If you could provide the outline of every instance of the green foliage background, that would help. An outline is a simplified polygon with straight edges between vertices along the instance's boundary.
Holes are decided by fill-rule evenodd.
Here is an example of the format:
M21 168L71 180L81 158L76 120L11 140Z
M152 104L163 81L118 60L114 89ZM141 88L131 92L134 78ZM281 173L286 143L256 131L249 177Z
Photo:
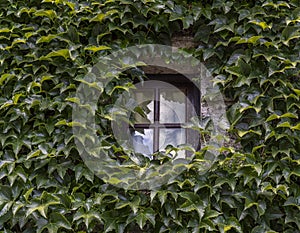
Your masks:
M210 0L203 1L155 0L78 1L66 0L30 0L26 1L0 0L0 219L0 232L139 232L191 232L300 232L300 136L299 110L300 87L299 74L300 0L285 1L265 0L251 1L238 1ZM158 43L170 45L172 36L184 33L192 35L199 46L188 51L205 63L214 76L214 81L219 84L225 97L235 100L235 104L228 109L228 118L231 124L230 132L235 134L242 147L241 151L225 147L219 159L208 173L199 175L199 165L196 161L174 181L157 191L125 191L104 183L87 169L76 150L72 133L72 99L80 80L96 62L111 51L137 44ZM129 85L132 81L131 76L143 78L141 71L131 75L129 70L129 76L115 81L115 85ZM109 134L106 121L102 121L103 135ZM110 98L116 98L119 92L118 88L110 93ZM110 106L108 102L101 111L106 113Z

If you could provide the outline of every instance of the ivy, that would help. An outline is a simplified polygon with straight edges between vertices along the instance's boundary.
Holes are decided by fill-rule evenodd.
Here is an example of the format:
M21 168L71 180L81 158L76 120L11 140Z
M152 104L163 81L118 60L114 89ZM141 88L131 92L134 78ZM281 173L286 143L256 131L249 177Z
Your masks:
M300 214L300 122L299 39L300 35L299 16L300 2L296 0L286 1L269 0L249 1L215 0L211 1L147 0L136 1L120 0L113 1L31 0L0 1L0 223L0 232L221 232L299 232ZM85 166L74 143L72 115L72 106L80 101L73 96L86 73L103 57L116 50L134 45L155 43L171 45L173 36L188 35L193 37L197 47L185 49L204 63L214 77L213 82L219 86L225 98L232 102L227 111L231 134L235 136L235 143L243 145L239 150L231 146L221 148L219 158L206 173L200 175L202 152L197 152L195 159L181 175L158 190L123 190L102 181ZM99 135L115 154L121 151L115 143L109 128L111 101L116 100L121 92L130 89L134 78L142 80L146 77L141 70L130 69L121 77L113 80L113 85L104 89L95 83L87 83L93 88L97 88L105 93L98 107Z

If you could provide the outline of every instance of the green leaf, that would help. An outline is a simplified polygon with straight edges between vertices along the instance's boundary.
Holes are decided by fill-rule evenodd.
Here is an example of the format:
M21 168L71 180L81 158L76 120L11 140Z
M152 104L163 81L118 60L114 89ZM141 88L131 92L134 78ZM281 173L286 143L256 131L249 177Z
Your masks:
M268 122L276 119L280 119L280 115L279 117L277 114L273 114L269 116L266 120L266 122Z
M51 20L55 20L53 19L57 18L56 12L52 10L39 10L35 12L34 15L36 16L47 17L51 19Z
M196 193L188 192L183 192L178 194L186 200L188 200L182 204L177 210L178 210L185 212L197 211L199 218L200 221L204 215L205 211L205 207L204 203L200 198L200 196L195 194Z
M0 211L0 218L6 215L10 210L14 202L12 201L10 201L4 204L4 205ZM0 204L2 204L1 202Z
M65 100L73 103L80 104L80 99L76 97L68 97L70 98L66 98Z
M294 88L293 90L300 98L300 89L298 89Z
M0 31L0 33L7 33L12 31L8 28L1 28Z
M140 210L135 218L138 225L139 225L140 229L144 229L143 228L148 220L154 227L155 225L155 220L156 212L151 208L145 208L147 209L142 209Z
M240 44L247 43L254 44L260 39L264 37L262 36L253 36L249 38L242 38L235 43Z
M40 202L37 201L39 200L34 201L33 203L29 205L25 215L26 217L26 218L34 212L37 211L45 218L47 219L48 218L47 214L49 206L61 205L59 198L56 197L51 194L46 193L48 192L43 192L40 198L38 199L42 201Z
M102 224L102 220L99 212L95 210L93 210L85 211L84 208L80 208L76 213L74 216L73 221L76 221L80 219L84 219L83 220L88 230L90 225L93 220L97 220L101 222Z
M52 34L48 34L50 35L40 37L37 41L36 43L38 44L41 43L48 43L54 39L58 37L59 36Z
M136 197L131 201L125 201L117 203L115 207L117 209L121 209L127 206L129 206L132 210L134 214L137 213L141 200L142 199L138 196Z
M299 210L289 209L287 212L287 216L285 218L285 224L290 223L294 223L296 224L298 229L300 229L300 214Z
M84 50L88 50L94 52L102 51L103 50L107 50L112 49L110 47L106 46L88 46L84 48Z
M224 229L224 232L227 232L230 231L233 227L237 232L242 233L243 233L243 231L239 222L235 217L230 217L228 221L227 225L225 225L223 229Z
M26 160L28 160L32 158L36 157L40 155L41 150L35 150L37 151L33 151L28 154Z
M15 104L12 102L14 101L10 100L6 102L2 104L1 103L0 110L1 110L11 106Z
M117 14L118 12L118 10L111 10L107 11L104 15L104 13L100 13L95 16L95 17L90 20L90 22L96 21L97 22L101 22L108 16L112 16L110 15Z
M28 189L24 195L25 200L28 201L29 197L33 191L34 189L35 188L30 188L29 191Z
M286 113L282 115L281 114L280 118L291 118L298 119L298 116L296 114L290 113Z
M227 183L230 187L232 190L233 191L235 190L236 182L235 178L234 177L230 178L224 177L218 177L215 182L214 188L215 187L220 187L224 184Z
M2 74L0 78L0 86L3 85L4 82L7 82L16 76L11 74L6 73L4 74Z
M252 133L260 136L263 134L259 131L252 130L244 131L239 130L237 133L238 133L238 136L242 138L243 137L247 134Z
M49 58L62 56L63 57L67 60L70 58L70 51L67 49L63 49L59 50L51 52L45 56L45 58Z
M59 229L63 228L65 229L72 230L72 227L70 223L67 219L67 218L62 215L63 214L57 213L51 213L50 215L50 219L49 223L48 223L42 228L38 231L39 233L44 232L42 231L46 229L50 232L48 233L57 233Z
M298 27L294 26L287 26L282 32L282 37L284 41L282 42L286 45L288 45L290 40L297 39L300 37L300 31Z
M300 123L296 124L298 125L292 127L292 130L300 130Z
M268 23L261 21L263 22L260 21L253 20L249 21L249 22L258 26L262 28L264 30L273 28L271 27L273 26L266 24Z
M90 20L90 22L95 21L102 22L106 15L103 13L99 13L101 14L98 14L93 18Z
M291 128L291 126L289 122L284 122L279 124L278 123L277 128L283 127L286 128Z

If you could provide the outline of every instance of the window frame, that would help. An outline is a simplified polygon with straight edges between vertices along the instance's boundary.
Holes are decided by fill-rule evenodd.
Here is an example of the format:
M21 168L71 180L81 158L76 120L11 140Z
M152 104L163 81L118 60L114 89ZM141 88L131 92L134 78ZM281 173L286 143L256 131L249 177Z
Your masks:
M142 89L154 89L154 110L153 123L135 123L132 129L138 131L137 129L141 130L144 129L153 129L153 151L154 153L159 151L159 131L164 128L169 129L185 129L185 143L191 144L197 151L200 147L200 135L196 131L191 129L183 128L184 124L186 124L191 117L198 117L200 120L201 114L201 94L199 88L197 88L195 84L183 75L179 74L148 74L147 76L149 81L152 80L164 82L173 85L180 90L186 89L184 93L186 97L189 101L186 101L186 118L184 123L160 123L160 102L159 100L160 96L159 89L163 89L165 87L161 86L159 87L149 84ZM191 114L195 111L195 115ZM165 88L168 88L167 84Z

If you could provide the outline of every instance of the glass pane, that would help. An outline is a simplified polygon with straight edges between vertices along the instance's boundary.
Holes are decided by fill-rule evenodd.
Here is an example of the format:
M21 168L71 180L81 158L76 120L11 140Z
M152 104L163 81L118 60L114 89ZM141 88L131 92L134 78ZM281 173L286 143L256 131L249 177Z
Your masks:
M179 128L175 129L167 129L163 128L165 129L160 129L159 134L159 150L161 151L165 149L167 145L171 145L175 147L181 144L187 143L186 142L186 130L184 129ZM178 157L176 158L181 157L181 158L185 157L185 151L179 151L178 153Z
M135 99L138 104L140 108L135 110L139 113L137 113L135 115L135 122L138 123L149 123L154 121L154 90L145 90L141 91L136 91L135 94ZM141 114L145 113L146 115L144 116Z
M133 147L135 152L140 153L147 155L149 155L153 154L153 130L151 129L141 129L141 131L134 131L132 134L133 143Z
M161 89L160 94L160 123L182 123L186 122L186 97L183 91L182 91L178 89Z

